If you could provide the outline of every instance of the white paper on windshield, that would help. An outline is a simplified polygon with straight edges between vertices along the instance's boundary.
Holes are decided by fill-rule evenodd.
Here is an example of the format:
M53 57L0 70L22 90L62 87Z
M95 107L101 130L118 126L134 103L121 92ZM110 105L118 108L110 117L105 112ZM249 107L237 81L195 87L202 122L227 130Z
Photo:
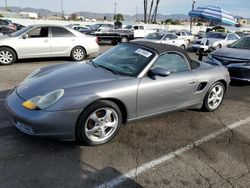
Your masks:
M153 54L145 50L139 48L134 52L136 53L143 56L147 58L151 56Z

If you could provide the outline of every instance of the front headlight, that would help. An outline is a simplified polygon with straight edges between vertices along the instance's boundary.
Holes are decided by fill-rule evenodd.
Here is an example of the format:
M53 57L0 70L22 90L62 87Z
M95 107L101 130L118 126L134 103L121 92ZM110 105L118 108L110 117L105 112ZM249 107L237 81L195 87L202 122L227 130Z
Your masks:
M44 109L50 106L59 100L64 94L64 89L59 89L57 90L56 90L44 95L45 96L37 96L29 100L28 100L21 104L24 106L24 107L30 110L43 109Z

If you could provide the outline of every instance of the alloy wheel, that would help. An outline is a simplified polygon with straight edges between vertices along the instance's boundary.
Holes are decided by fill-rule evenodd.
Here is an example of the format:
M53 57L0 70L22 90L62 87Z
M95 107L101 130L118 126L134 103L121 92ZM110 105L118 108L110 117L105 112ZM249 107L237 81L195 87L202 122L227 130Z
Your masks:
M11 52L6 50L2 50L1 52L0 50L0 63L2 64L6 64L6 65L11 63L12 62L14 57L13 56Z
M219 85L215 85L210 92L208 96L208 100L207 100L209 108L214 109L218 108L218 107L221 103L223 99L224 93L224 89L221 85L217 84Z
M105 107L107 108L102 108L98 109L91 114L88 118L85 124L85 130L84 128L85 134L89 140L96 142L101 142L110 138L116 130L119 124L118 118L118 114L111 108Z

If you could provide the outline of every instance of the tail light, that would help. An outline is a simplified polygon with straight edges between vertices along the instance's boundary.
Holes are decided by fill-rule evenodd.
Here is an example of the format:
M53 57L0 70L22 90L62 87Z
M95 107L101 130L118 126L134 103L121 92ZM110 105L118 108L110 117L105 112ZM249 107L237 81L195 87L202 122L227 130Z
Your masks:
M11 29L16 30L18 28L13 24L9 24L8 28L9 27Z
M99 41L97 36L95 40L98 45L99 43Z

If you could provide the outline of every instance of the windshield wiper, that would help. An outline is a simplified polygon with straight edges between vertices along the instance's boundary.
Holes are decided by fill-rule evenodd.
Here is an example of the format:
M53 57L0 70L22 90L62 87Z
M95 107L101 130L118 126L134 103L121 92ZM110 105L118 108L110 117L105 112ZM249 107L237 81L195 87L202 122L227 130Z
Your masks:
M90 60L86 63L91 63L94 67L98 67L92 59Z
M111 72L116 75L120 74L120 73L110 68L100 65L97 65L100 67Z

